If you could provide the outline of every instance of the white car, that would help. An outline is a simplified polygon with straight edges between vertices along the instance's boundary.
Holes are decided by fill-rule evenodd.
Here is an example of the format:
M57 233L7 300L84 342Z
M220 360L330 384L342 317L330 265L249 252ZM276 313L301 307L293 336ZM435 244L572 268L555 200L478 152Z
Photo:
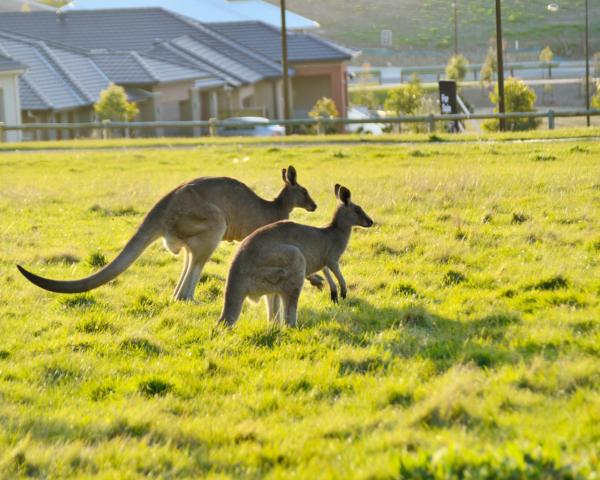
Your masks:
M232 117L223 121L222 124L219 128L219 135L224 136L244 136L267 137L285 136L286 132L285 126L277 125L265 125L272 121L263 117Z
M345 129L350 133L364 133L376 135L380 135L384 133L383 130L385 125L381 123L357 123L353 124L348 124ZM366 108L359 108L355 107L349 109L347 115L349 119L369 119L373 118L369 113Z

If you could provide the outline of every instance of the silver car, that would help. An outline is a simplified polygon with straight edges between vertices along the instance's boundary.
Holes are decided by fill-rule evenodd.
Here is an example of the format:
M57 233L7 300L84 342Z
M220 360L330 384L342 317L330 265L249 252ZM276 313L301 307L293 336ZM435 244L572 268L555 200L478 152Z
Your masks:
M272 120L262 117L232 117L223 121L221 126L219 128L219 135L224 136L243 136L266 137L271 137L284 136L286 133L285 127L278 125L266 125Z

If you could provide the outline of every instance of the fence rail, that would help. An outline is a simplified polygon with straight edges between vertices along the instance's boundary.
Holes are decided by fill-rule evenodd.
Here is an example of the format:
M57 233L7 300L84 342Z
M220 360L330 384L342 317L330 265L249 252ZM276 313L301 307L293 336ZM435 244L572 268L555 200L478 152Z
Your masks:
M600 110L581 110L559 111L550 110L543 112L514 112L502 114L494 113L411 116L400 116L380 118L351 119L345 118L316 119L310 118L286 120L274 120L266 122L236 122L213 119L206 121L169 121L147 122L113 122L109 121L76 123L47 123L15 124L4 124L0 122L0 141L4 141L5 132L14 131L74 131L86 130L96 132L103 138L110 138L112 131L124 131L128 135L131 130L154 130L158 135L161 129L171 128L196 130L193 135L203 135L197 131L203 129L210 136L224 135L224 129L248 128L258 126L281 125L291 127L303 126L308 127L315 127L318 134L324 134L328 126L332 127L373 124L396 125L419 123L427 124L430 132L434 132L438 123L447 123L455 121L461 121L495 119L547 119L547 125L549 129L555 129L555 118L600 116Z

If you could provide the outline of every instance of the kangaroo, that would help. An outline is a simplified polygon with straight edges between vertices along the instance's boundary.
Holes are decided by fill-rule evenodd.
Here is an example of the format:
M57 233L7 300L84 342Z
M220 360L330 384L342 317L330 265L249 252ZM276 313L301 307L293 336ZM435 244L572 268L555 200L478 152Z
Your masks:
M347 286L339 266L339 259L347 247L353 226L371 227L374 222L361 207L351 202L351 192L345 187L335 184L335 194L340 203L329 225L321 228L303 225L288 221L281 221L258 229L241 243L230 267L226 284L225 301L219 322L232 326L238 319L246 296L255 301L266 295L267 313L270 321L280 320L282 307L284 320L288 326L296 327L298 301L305 277L322 270L330 287L332 300L337 303L338 292L330 272L337 278L341 291L341 297L346 298Z
M192 300L203 268L213 252L222 240L241 240L260 227L289 217L292 210L298 206L312 212L318 208L306 189L297 183L297 172L293 166L282 170L284 185L276 198L271 201L261 198L242 182L228 177L202 177L182 184L166 195L148 212L141 225L118 256L101 270L83 279L70 281L60 281L43 278L28 271L18 265L19 270L29 281L42 288L57 293L80 293L96 288L114 279L129 267L151 243L162 236L166 248L175 255L183 249L184 257L184 266L173 295L175 300ZM323 285L322 277L317 275L308 280L319 288Z

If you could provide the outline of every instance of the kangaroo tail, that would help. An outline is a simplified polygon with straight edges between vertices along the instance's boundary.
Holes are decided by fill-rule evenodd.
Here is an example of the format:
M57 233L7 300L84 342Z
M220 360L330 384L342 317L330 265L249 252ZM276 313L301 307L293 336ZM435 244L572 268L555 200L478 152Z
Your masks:
M246 296L240 284L242 280L237 271L236 259L235 258L230 269L227 280L224 298L224 303L219 322L228 326L233 326L237 321L241 313L243 304Z
M149 245L162 236L162 215L172 194L169 194L159 201L148 213L137 231L117 257L102 269L87 277L79 280L65 281L53 280L41 277L30 272L18 264L17 269L32 283L46 290L58 293L79 293L88 291L98 287L114 279L128 268L143 252Z

